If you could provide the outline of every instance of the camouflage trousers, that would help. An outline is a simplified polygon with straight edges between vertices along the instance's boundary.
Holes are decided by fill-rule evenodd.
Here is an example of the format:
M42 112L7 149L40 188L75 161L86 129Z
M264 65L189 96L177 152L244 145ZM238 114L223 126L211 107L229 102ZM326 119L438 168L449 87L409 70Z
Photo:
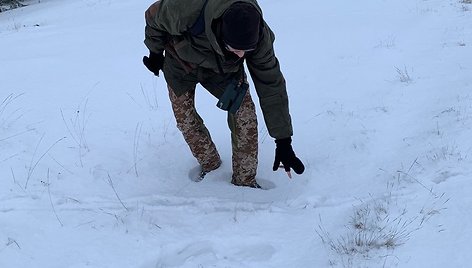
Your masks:
M254 104L248 90L240 107L235 114L228 113L228 125L231 132L232 150L232 183L236 185L245 186L251 186L256 183L255 178L257 170L258 160L258 142L257 119ZM184 94L178 97L170 87L168 86L170 100L178 128L182 133L193 155L201 166L203 171L207 172L218 168L221 164L221 159L216 147L204 122L197 112L195 106L195 89L188 91Z

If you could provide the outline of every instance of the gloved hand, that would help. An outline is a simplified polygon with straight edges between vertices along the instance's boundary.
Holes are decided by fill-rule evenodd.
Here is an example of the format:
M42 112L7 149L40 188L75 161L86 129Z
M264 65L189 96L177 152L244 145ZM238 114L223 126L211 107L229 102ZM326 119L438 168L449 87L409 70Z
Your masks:
M159 76L159 71L162 70L164 62L164 56L161 52L161 54L157 54L151 51L150 52L149 57L145 56L143 58L143 63L147 68L150 71L154 73L154 75Z
M303 164L299 158L297 158L292 148L291 143L292 141L290 137L289 138L279 139L275 141L276 144L275 159L273 167L273 171L276 171L279 167L283 167L291 179L291 172L290 174L291 167L297 174L301 174L304 172L305 168ZM282 163L282 166L279 164Z

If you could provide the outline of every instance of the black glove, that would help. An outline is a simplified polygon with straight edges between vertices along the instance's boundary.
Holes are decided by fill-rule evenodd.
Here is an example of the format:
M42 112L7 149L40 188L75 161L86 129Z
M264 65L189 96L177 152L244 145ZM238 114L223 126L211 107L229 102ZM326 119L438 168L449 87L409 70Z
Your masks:
M289 138L279 139L275 141L276 144L275 159L273 167L273 171L276 171L280 166L281 162L286 172L289 173L289 177L291 176L289 172L291 168L298 174L302 174L304 172L305 168L303 164L299 158L297 158L292 148L291 143L292 141L290 137Z
M164 56L161 52L161 54L157 54L151 51L150 52L149 57L145 56L143 58L143 63L147 68L150 71L154 73L154 75L159 76L159 71L162 70L164 62Z

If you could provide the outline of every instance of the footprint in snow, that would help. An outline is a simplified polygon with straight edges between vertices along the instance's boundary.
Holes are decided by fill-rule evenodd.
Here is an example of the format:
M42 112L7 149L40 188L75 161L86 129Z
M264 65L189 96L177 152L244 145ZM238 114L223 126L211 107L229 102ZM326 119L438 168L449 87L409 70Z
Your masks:
M155 267L159 268L170 267L200 267L198 265L206 264L210 265L226 263L257 262L262 263L270 260L276 252L275 248L272 245L259 243L250 245L246 244L235 245L233 249L228 252L218 252L219 250L213 246L212 242L208 241L202 241L200 242L195 242L184 246L180 243L177 245L171 245L164 248L159 259Z
M209 174L202 174L200 166L197 166L189 170L188 175L189 179L195 182L200 182L206 179L208 180L209 177L214 177L216 173L220 175L221 177L221 173L217 173L218 171L207 173ZM257 181L262 188L264 190L268 190L276 188L276 185L272 182L268 180L259 178L256 178ZM226 177L228 177L228 182L230 179L230 175Z
M435 183L438 184L442 183L446 181L450 178L455 177L459 175L460 175L460 173L447 171L440 171L442 172L438 172L437 176L431 180Z
M211 263L215 262L218 259L212 246L211 242L207 241L203 241L201 242L197 242L184 246L171 246L165 249L164 250L156 265L157 268L172 267L180 267L186 264L191 264L195 262L202 263L208 262Z
M242 249L238 251L233 256L242 261L259 262L269 261L275 253L276 249L272 246L267 244L253 244L255 245L246 246Z

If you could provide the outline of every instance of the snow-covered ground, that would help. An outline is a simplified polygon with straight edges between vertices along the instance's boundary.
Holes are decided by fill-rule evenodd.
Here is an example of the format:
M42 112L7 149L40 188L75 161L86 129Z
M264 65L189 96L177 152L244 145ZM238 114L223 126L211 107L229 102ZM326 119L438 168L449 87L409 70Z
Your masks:
M199 184L189 181L187 174L196 164L174 122L163 79L155 77L142 66L141 58L148 53L143 43L144 11L153 1L120 0L31 1L29 6L0 14L0 267L140 267L472 267L472 201L472 4L459 0L284 1L278 0L260 0L265 18L277 36L276 48L288 85L294 128L294 150L307 166L306 173L289 180L283 171L273 172L274 143L267 133L260 114L260 159L258 179L266 191L231 186L231 149L225 114L215 107L216 100L199 87L197 94L197 105L223 157L223 166Z

